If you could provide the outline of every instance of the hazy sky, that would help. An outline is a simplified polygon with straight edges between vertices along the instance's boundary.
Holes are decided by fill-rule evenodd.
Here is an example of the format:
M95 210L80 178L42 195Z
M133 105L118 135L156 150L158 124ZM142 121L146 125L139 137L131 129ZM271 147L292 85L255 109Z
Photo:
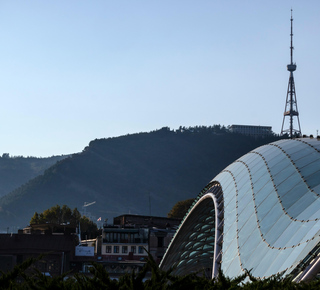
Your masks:
M0 75L1 79L0 92L1 100L0 129L1 135L0 154L32 156L48 156L80 152L92 139L112 137L139 132L148 132L166 126L176 130L179 126L248 124L272 126L274 132L280 133L285 103L289 74L285 67L290 61L290 9L293 8L294 26L294 60L297 64L297 70L294 74L302 134L315 134L320 127L319 113L320 109L319 83L320 75L320 1L275 1L159 0L155 1L95 0L91 1L71 0L24 1L0 0Z

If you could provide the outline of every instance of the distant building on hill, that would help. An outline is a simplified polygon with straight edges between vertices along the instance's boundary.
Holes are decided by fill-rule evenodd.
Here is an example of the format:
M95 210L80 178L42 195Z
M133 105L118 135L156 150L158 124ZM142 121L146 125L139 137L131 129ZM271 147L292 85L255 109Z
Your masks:
M266 137L271 136L273 135L272 128L271 126L263 126L243 125L231 125L229 128L230 132L235 133L241 134L249 136L260 137Z

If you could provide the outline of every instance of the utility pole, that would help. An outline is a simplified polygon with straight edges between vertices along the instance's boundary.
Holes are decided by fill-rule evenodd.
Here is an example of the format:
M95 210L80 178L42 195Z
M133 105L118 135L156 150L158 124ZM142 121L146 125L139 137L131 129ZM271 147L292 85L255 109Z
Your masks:
M91 216L90 212L88 215L90 216L87 216L87 210L86 212L87 207L96 203L96 201L92 201L94 202L84 202L84 205L82 207L83 211L82 209L82 215L88 217L91 221Z

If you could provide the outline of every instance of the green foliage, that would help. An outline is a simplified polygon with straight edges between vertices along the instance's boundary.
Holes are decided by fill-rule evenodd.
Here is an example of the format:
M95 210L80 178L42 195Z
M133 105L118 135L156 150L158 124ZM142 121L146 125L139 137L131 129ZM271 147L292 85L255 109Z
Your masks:
M59 224L69 224L76 227L81 220L81 215L77 209L77 208L71 210L67 205L63 205L61 208L60 205L56 205L38 214L36 211L30 222L30 224L42 224L46 223ZM83 223L87 222L87 218L83 217Z
M138 273L125 274L117 280L111 279L108 272L105 269L102 264L94 263L92 268L90 268L90 275L76 273L68 278L66 277L72 273L68 273L54 277L48 277L32 267L33 263L40 258L36 259L30 259L17 266L10 273L3 273L0 277L0 289L69 289L73 290L92 289L103 289L114 290L118 289L125 290L141 290L145 289L152 290L183 290L187 289L208 290L213 290L260 289L264 290L271 289L285 289L290 290L299 289L319 289L320 284L320 280L315 280L308 283L297 283L293 282L288 278L281 278L280 274L262 280L255 278L248 272L235 278L227 278L220 270L216 279L208 279L198 273L193 273L182 276L173 275L173 269L166 271L161 271L150 254L148 260L143 270Z
M13 270L7 273L0 271L0 289L14 289L17 284L17 279L22 276L20 275L25 275L25 270L29 268L36 260L31 258L16 266L15 266Z
M193 198L177 202L170 211L167 216L169 217L167 218L178 218L182 219L185 215L192 204L194 200L194 198Z
M96 224L90 220L85 216L81 216L80 212L75 207L72 211L68 206L64 205L61 208L58 204L52 207L39 214L36 211L30 221L30 224L45 224L47 223L60 225L63 224L67 224L71 226L76 227L80 224L81 231L83 235L82 238L85 238L85 234L89 238L94 238L99 234L98 229Z
M100 233L101 234L98 229L96 224L88 218L86 216L82 216L80 219L80 226L82 235L82 239L88 238L88 239L97 237Z

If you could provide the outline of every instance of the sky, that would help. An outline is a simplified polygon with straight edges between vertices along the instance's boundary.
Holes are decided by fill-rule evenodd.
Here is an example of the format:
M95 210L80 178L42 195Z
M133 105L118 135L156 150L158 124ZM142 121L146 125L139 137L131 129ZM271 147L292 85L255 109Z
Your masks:
M43 157L81 152L93 139L115 137L132 133L149 132L167 126L171 128L219 124L227 126L234 124L271 126L275 133L280 134L285 104L289 75L286 67L290 60L290 16L293 8L294 58L298 68L294 74L298 107L302 133L316 135L320 127L319 113L320 99L318 90L320 59L320 0L301 1L285 0L280 1L212 0L161 0L156 1L144 0L67 0L20 0L0 0L0 95L1 101L0 130L1 134L0 153L8 153L12 156L32 156Z

